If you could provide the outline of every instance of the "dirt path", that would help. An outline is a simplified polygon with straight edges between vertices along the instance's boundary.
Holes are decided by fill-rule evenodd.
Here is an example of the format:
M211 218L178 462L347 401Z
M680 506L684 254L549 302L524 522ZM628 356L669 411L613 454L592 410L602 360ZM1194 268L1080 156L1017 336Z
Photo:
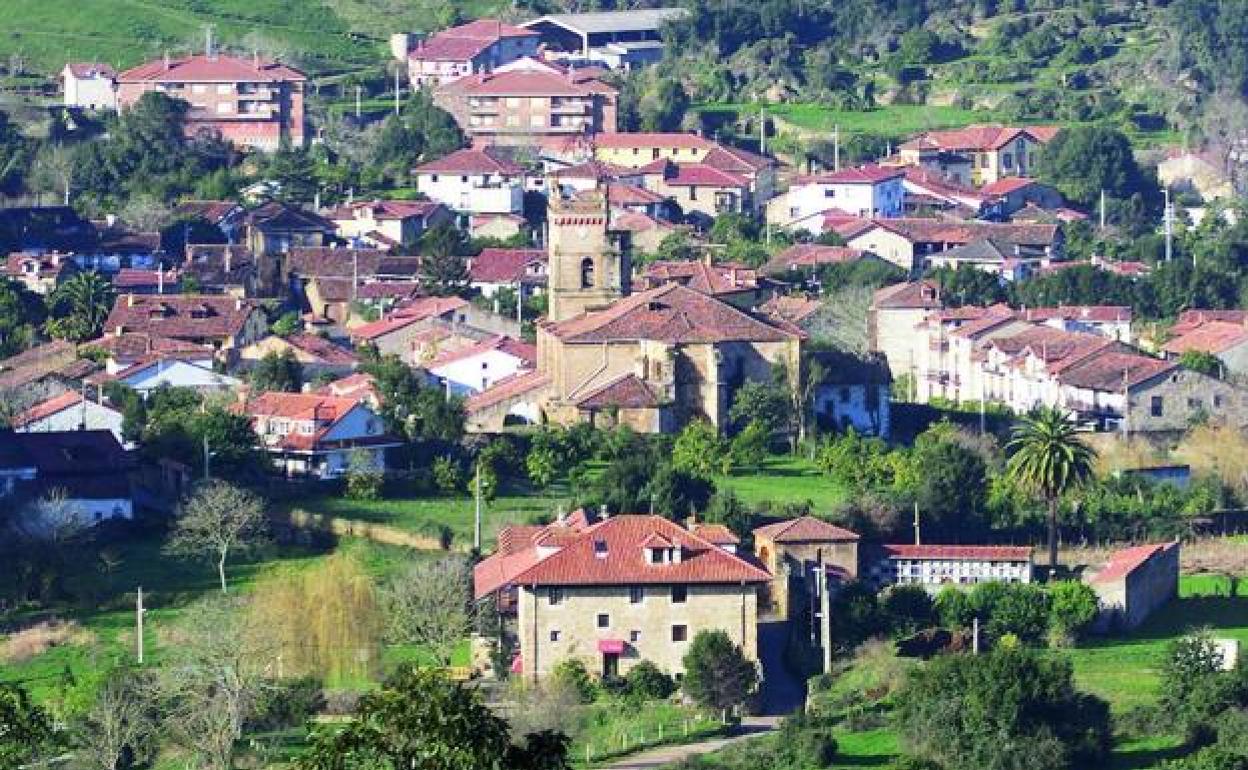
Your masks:
M743 721L739 732L731 736L719 737L700 742L674 746L665 746L645 751L603 766L604 770L656 770L691 757L711 752L731 744L756 737L776 729L780 717L748 717Z

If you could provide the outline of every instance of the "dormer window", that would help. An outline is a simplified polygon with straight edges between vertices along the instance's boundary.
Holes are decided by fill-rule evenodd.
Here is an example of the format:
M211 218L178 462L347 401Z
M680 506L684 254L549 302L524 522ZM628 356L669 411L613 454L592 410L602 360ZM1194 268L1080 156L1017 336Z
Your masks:
M661 564L666 562L667 549L659 547L647 548L649 564Z
M608 549L607 544L604 540L596 539L593 544L595 557L599 559L605 559L608 555Z

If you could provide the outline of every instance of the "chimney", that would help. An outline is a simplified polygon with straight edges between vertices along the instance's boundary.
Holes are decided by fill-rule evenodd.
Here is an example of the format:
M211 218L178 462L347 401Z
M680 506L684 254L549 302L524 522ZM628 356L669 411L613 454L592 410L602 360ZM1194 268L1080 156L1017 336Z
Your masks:
M235 310L240 312L243 308L243 298L235 298Z
M610 513L607 506L605 504L601 504L599 510L599 516L600 520L605 521L610 518Z
M232 257L232 249L228 244L223 253L223 262L224 272L227 276L231 269Z
M131 293L127 295L126 306L132 308L135 304L135 294Z

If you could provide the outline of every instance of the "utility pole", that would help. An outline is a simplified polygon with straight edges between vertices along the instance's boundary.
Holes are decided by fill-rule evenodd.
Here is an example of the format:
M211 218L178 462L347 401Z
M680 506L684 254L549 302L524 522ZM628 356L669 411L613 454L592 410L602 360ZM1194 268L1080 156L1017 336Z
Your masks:
M352 249L352 256L353 269L352 278L352 283L351 298L354 305L358 300L358 249Z
M362 116L362 89L360 85L356 85L355 92L356 92L355 109L355 114L358 119Z
M1101 189L1099 202L1100 226L1100 230L1104 231L1106 227L1106 208L1105 193L1104 189Z
M839 129L839 124L834 127L833 135L834 153L834 166L833 171L835 172L839 171L840 163Z
M481 493L481 485L480 462L478 461L476 465L475 482L474 480L475 496L474 539L474 549L479 552L481 547L482 504Z
M1163 187L1164 205L1163 224L1165 239L1165 262L1171 262L1172 256L1173 223L1172 206L1168 187Z
M517 313L517 321L521 328L522 333L523 319L523 284L519 280L517 283L516 295Z
M141 586L137 589L136 608L136 646L137 660L138 664L142 665L144 661L144 618L145 610L143 604L143 592Z
M207 436L205 435L202 442L203 460L203 476L206 481L210 476L210 457L209 440Z
M401 105L400 104L400 69L396 67L394 71L394 111L396 116L400 114Z
M821 631L823 670L826 675L832 673L831 621L830 616L830 593L828 583L828 577L829 571L827 565L822 565L819 574L820 584L819 588L820 594Z
M918 546L921 545L921 522L918 503L915 501L913 509L913 519L914 541L914 545Z
M760 126L759 130L760 140L760 155L766 155L766 119L765 108L760 107Z
M973 636L972 641L972 647L973 655L979 655L980 640L979 625L979 619L977 615L973 619L973 625L972 632Z

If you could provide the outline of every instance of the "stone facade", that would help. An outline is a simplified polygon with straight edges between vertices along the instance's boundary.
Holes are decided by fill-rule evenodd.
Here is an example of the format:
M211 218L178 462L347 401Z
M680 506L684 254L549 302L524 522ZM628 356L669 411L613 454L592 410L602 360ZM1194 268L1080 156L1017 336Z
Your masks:
M550 294L548 319L560 321L585 312L602 309L629 293L632 269L629 239L626 233L611 231L608 226L609 215L606 195L596 191L581 194L571 199L551 198L548 210L549 236L548 286Z
M1102 632L1117 629L1127 630L1137 628L1155 611L1177 595L1178 590L1180 559L1180 545L1177 540L1170 543L1135 547L1115 553L1104 568L1088 580L1100 600L1101 610L1095 627Z
M517 629L526 676L539 677L550 673L561 660L579 658L592 674L616 673L622 675L641 660L649 660L668 674L684 673L683 656L699 631L723 630L752 659L757 659L757 587L753 585L696 585L682 586L648 585L643 586L522 587L519 593ZM611 653L601 651L622 640L624 649L612 663ZM674 601L674 589L686 591L684 602ZM640 602L632 602L636 590L641 591ZM551 602L552 590L558 594L557 605ZM604 667L615 665L613 673ZM600 625L605 615L607 626Z

